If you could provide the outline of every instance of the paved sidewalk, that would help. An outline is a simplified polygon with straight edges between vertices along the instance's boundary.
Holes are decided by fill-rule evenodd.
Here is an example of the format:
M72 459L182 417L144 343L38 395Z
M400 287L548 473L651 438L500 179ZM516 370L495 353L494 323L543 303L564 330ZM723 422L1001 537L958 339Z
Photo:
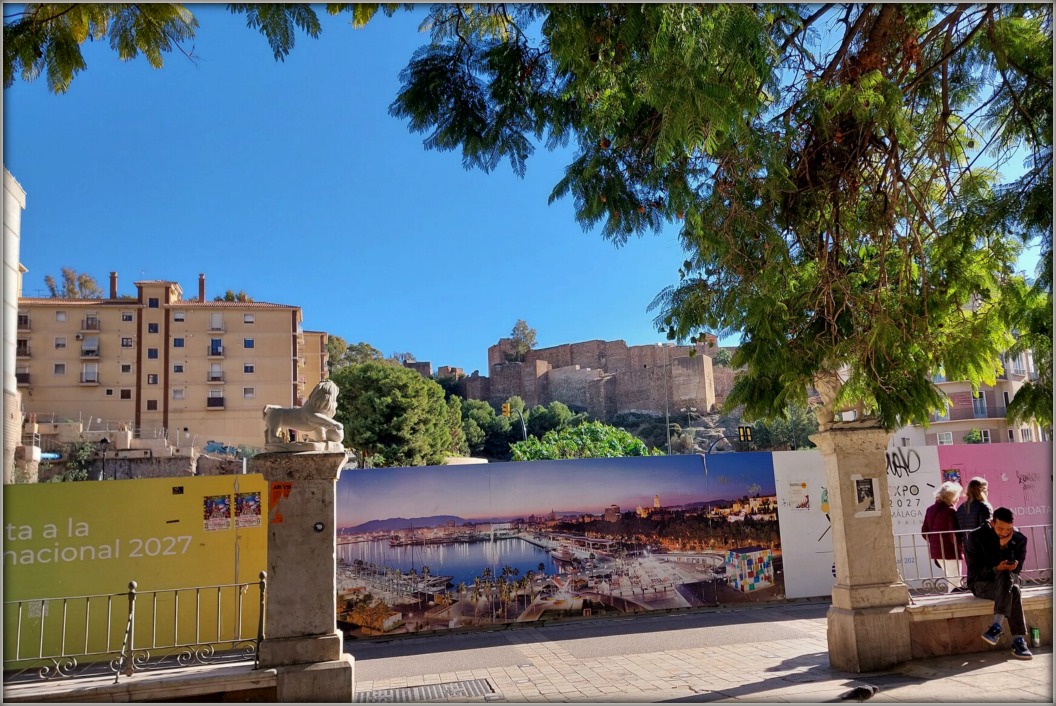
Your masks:
M383 643L351 642L345 648L355 656L356 702L520 702L639 703L719 701L815 703L833 701L856 684L869 683L882 689L870 702L1053 703L1053 667L1051 647L1038 648L1032 661L1017 660L1006 650L919 660L883 672L860 675L835 671L829 667L826 638L825 604L816 603L610 620L514 629L496 632L411 638Z

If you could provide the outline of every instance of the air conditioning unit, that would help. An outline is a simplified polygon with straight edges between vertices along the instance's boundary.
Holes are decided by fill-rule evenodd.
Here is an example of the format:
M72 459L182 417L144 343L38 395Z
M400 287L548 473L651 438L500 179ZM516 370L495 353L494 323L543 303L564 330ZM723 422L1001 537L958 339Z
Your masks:
M75 340L80 341L83 339L83 335L81 334L76 334L75 336Z

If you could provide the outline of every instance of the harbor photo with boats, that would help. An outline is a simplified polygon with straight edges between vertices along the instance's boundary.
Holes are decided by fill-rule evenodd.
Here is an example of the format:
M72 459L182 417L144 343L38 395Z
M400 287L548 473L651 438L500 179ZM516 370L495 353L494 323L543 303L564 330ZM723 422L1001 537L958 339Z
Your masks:
M702 455L546 461L465 466L345 470L338 483L337 621L349 639L564 618L678 609L782 597L781 558L773 467L767 454L738 454L737 463L711 461L711 472Z

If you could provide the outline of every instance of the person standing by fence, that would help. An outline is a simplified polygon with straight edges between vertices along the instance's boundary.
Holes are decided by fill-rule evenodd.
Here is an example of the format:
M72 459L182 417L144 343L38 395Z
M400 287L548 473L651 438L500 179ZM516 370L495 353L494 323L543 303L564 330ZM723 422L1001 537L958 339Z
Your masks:
M957 513L953 507L963 490L959 484L947 480L935 491L935 503L926 510L922 526L922 533L929 545L929 556L944 577L935 582L950 593L961 584L960 576L961 536L958 532Z
M969 482L965 490L965 499L956 512L959 527L965 534L989 522L994 511L988 500L988 483L986 479L981 477L974 477Z

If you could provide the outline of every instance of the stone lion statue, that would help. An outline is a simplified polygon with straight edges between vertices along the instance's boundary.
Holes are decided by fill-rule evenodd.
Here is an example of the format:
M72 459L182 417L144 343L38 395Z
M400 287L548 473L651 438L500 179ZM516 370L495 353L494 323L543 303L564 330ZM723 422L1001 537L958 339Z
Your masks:
M289 428L318 434L324 442L342 442L344 437L343 425L332 418L337 408L338 388L332 381L323 380L314 387L305 405L301 407L288 408L275 405L264 406L263 415L265 426L265 444L281 444L285 441L279 435L279 429Z

